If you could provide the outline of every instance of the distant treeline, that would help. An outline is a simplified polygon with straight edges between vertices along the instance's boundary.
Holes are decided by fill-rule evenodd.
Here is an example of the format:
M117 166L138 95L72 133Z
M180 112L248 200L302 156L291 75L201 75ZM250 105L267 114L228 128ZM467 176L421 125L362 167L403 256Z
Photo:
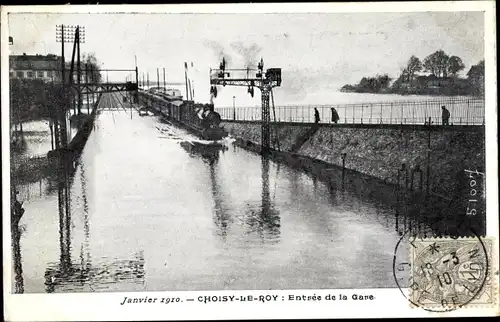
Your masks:
M480 61L477 65L473 65L467 73L467 78L461 78L457 74L465 68L461 58L453 55L449 57L444 51L440 50L426 57L422 63L418 57L412 56L409 60L406 66L402 70L398 78L391 84L392 79L386 74L373 77L363 77L358 84L353 85L347 84L341 88L341 92L380 93L407 94L442 95L484 95L484 60ZM417 72L423 72L431 73L428 75L418 75Z

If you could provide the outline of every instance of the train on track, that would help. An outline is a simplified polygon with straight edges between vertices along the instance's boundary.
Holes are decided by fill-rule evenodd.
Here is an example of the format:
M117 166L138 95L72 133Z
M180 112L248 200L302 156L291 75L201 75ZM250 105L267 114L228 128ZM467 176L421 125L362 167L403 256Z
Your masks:
M208 104L196 103L192 101L183 100L179 90L173 89L152 88L146 91L139 89L138 96L139 101L147 109L158 115L160 115L173 123L177 123L185 127L198 135L201 139L209 141L215 141L223 139L228 134L221 125L221 117L219 113L215 112L213 104Z

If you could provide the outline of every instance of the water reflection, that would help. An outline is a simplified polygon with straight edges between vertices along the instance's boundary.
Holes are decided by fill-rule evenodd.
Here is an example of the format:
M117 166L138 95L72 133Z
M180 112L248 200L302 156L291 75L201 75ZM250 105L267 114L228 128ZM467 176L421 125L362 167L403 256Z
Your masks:
M251 202L247 202L242 217L246 235L257 234L261 242L275 243L279 241L280 231L280 219L279 212L276 208L274 199L271 195L270 190L270 159L266 157L261 157L261 180L262 184L261 197L258 204ZM194 144L188 141L184 141L179 144L193 157L200 157L203 162L207 165L209 169L211 193L214 201L214 223L217 228L217 235L221 236L222 240L226 242L230 223L232 222L231 217L232 210L230 205L225 204L225 196L222 190L218 170L218 165L221 154L229 149L225 146L209 146ZM278 164L276 178L279 173L279 166ZM274 189L276 192L276 185Z
M68 158L59 157L58 186L58 202L59 224L59 237L60 259L58 264L58 268L54 270L54 274L48 269L45 274L46 282L45 281L46 291L50 293L54 291L54 287L56 280L62 276L69 276L72 274L71 255L71 230L70 201L69 186L71 181L69 177L72 172L70 168L72 164Z
M279 212L275 206L274 198L271 198L270 191L269 177L270 165L270 159L262 155L261 160L261 178L262 182L261 203L260 205L248 205L248 209L245 211L246 215L246 225L248 229L247 234L256 233L258 234L262 242L276 243L279 242L280 232L280 217Z
M80 167L81 183L82 193L84 220L84 242L81 247L80 253L81 265L82 269L84 266L86 271L90 271L91 265L90 247L89 243L90 237L90 227L89 208L87 186L88 181L85 170L85 164L81 164ZM84 261L84 250L86 250L86 256Z
M379 202L376 200L383 200L385 211L393 215L392 220L394 230L398 236L402 236L406 233L416 236L426 237L438 234L444 231L439 225L429 225L433 218L442 218L441 214L444 210L425 199L423 195L414 193L410 190L403 187L391 186L390 185L383 187L376 183L365 181L365 187L366 191L365 196L373 202ZM391 196L393 200L389 199L383 195ZM364 198L361 194L359 197Z
M407 183L401 186L389 184L381 180L369 177L363 174L333 166L307 175L311 178L312 189L317 196L321 195L318 182L322 180L328 188L330 195L330 204L335 205L338 192L342 191L342 199L340 204L345 206L346 202L345 197L347 193L370 204L376 204L384 214L391 213L394 217L383 216L387 224L394 223L394 230L400 237L406 232L422 237L439 236L445 235L450 236L472 236L472 231L465 215L465 210L463 194L461 190L466 184L457 184L457 189L452 196L448 199L437 196L429 196L422 191ZM297 195L302 185L298 180L300 171L292 172L290 177L292 194ZM358 202L352 205L358 213L366 210L360 208L362 204Z
M14 275L14 293L19 294L24 292L23 268L22 267L21 251L20 244L21 232L18 224L13 224L11 228L12 228L12 245L13 253Z
M113 259L103 258L93 263L90 252L90 218L87 185L88 180L84 163L78 165L79 171L79 179L81 183L81 201L82 199L84 241L81 245L78 261L73 261L71 255L71 248L72 209L81 209L75 204L75 208L71 208L70 197L63 185L60 186L60 193L58 197L59 213L59 227L60 261L56 263L49 263L45 273L45 285L47 293L66 291L93 291L105 289L111 283L117 283L125 281L130 281L134 283L143 284L145 275L144 268L144 256L143 251L135 252L130 259ZM73 177L72 183L76 183Z
M208 164L210 174L211 190L212 196L214 200L214 223L217 228L216 233L221 237L223 241L226 241L229 223L230 223L230 216L225 206L221 197L221 188L218 182L217 170L217 166L219 158L220 151L214 149L210 150L203 154L204 161Z
M450 236L454 237L463 236L470 236L474 233L469 223L466 223L465 208L462 195L460 195L460 185L457 185L457 191L448 199L438 197L415 192L407 188L397 186L395 190L396 197L396 201L393 206L395 214L395 231L401 236L407 232L413 236L425 237L438 236Z
M192 157L200 157L203 162L208 166L209 170L211 194L214 201L213 216L214 223L217 228L215 233L224 241L226 241L230 222L231 220L227 207L224 203L222 196L222 190L220 185L217 171L217 167L220 156L220 153L226 151L228 148L224 145L219 146L219 145L214 146L197 144L189 141L183 141L179 143L183 149Z
M45 273L46 293L76 291L95 291L107 289L109 284L117 284L121 282L130 282L139 284L143 284L145 275L144 264L145 263L143 250L132 255L132 258L126 259L104 259L99 263L91 263L88 258L87 261L82 257L79 264L75 263L65 270L62 270L60 265L56 263L51 263Z
M127 281L139 284L144 284L144 256L143 251L138 251L126 257L110 258L103 256L97 259L91 259L91 228L90 221L91 213L89 205L87 184L93 182L92 178L88 178L86 171L93 164L87 160L83 161L81 154L77 159L75 155L66 155L58 158L54 165L58 170L57 195L59 230L59 260L55 262L47 262L44 281L45 289L48 293L64 291L90 291L108 289L110 283L119 284L120 281ZM83 222L83 239L79 246L78 229L74 232L75 220L80 218Z
M338 200L339 196L339 191L340 189L340 194L343 198L344 194L343 193L345 190L344 181L340 182L340 185L337 181L333 181L331 180L327 182L327 186L329 194L328 195L330 204L335 207L339 204Z
M69 177L70 173L69 166L69 160L61 160L61 164L59 170L58 193L59 227L60 257L61 271L65 272L70 269L71 259L71 234L70 201L69 186L70 182Z

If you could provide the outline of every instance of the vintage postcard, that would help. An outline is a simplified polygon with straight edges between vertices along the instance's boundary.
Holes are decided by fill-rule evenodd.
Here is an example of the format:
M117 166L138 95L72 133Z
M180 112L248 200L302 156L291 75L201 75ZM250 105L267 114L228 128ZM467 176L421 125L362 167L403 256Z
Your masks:
M3 6L1 10L2 188L4 313L7 321L209 320L244 319L499 316L496 31L495 3L491 1L277 4Z

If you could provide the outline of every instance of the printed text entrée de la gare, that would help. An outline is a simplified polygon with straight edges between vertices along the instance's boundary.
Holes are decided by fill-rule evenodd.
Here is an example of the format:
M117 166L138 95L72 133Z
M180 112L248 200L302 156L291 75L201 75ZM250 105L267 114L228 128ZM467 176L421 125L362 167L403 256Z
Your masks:
M263 303L281 301L320 301L324 300L328 301L345 300L361 300L363 301L376 299L373 294L353 294L349 296L342 294L334 295L329 293L325 296L313 294L314 295L304 295L294 294L282 295L280 296L275 294L271 295L246 295L234 296L236 295L210 296L206 295L197 297L196 301L202 303L233 302L259 302ZM185 302L195 302L194 298L181 299L180 297L172 297L152 298L145 296L147 297L133 298L124 297L124 298L120 305L129 304L151 304L158 303L167 304Z

